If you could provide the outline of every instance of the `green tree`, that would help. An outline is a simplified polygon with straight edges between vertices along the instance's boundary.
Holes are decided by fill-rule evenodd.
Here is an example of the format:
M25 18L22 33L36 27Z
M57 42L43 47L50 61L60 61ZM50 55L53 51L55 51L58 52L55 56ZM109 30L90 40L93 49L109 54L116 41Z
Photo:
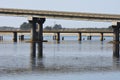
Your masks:
M62 29L62 26L59 24L55 24L53 27L53 29L58 30L58 29Z
M108 29L113 29L112 26L109 26Z
M23 30L30 30L31 28L30 24L26 22L24 22L20 25L20 29Z
M52 27L51 26L47 26L43 29L48 30L52 30Z

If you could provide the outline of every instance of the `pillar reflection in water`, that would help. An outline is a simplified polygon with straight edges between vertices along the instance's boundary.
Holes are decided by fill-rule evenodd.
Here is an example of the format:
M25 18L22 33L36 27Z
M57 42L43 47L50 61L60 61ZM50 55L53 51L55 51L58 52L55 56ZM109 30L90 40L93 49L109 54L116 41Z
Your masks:
M36 58L36 44L37 43L33 42L31 44L31 58Z
M119 43L113 43L113 57L119 58Z
M120 70L120 59L118 58L113 58L113 68L117 70Z
M40 71L44 69L44 67L43 58L33 57L36 56L34 52L35 51L32 51L34 49L31 50L32 52L31 53L30 59L31 69L34 70ZM30 45L35 45L33 43Z

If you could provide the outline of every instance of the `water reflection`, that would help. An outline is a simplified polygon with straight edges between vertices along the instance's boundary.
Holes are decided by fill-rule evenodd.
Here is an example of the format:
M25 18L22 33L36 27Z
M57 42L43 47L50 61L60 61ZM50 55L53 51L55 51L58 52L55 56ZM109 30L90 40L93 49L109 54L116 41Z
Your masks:
M101 72L106 71L104 72L113 71L120 71L120 60L115 59L114 58L112 63L112 59L104 57L96 57L98 58L92 57L72 57L70 58L66 57L60 58L62 57L58 57L53 59L52 58L46 59L32 59L31 66L32 67L31 70L33 71L42 72L40 71L50 72L48 71L52 72L56 71L57 72L99 72L103 71Z
M119 68L120 64L118 59L112 59L112 57L106 57L98 55L99 56L95 55L94 56L88 55L91 54L92 53L88 53L87 48L84 49L85 51L82 51L83 48L81 47L86 47L81 45L87 45L85 44L88 43L87 44L89 48L89 50L90 50L94 49L91 47L94 47L95 48L94 53L96 54L96 51L102 51L102 53L107 54L104 51L104 42L100 42L99 44L94 45L92 41L87 41L89 42L83 43L85 42L80 43L82 42L75 43L77 42L72 42L72 44L70 47L70 45L68 46L66 48L66 44L68 44L70 43L67 43L63 41L59 44L55 43L57 42L53 42L54 44L54 46L51 46L54 48L55 52L53 51L53 53L52 52L52 51L48 53L50 54L52 53L53 54L54 52L55 55L50 57L44 58L37 58L31 55L31 64L32 70L43 71L55 71L62 72L60 71L65 72L63 71L67 72L69 71L82 72L86 72L93 71L97 72L101 71L105 71L120 70ZM75 45L79 47L77 52L80 52L80 54L86 51L87 51L88 56L87 54L86 56L77 56L74 54L76 52L70 52L69 47L72 48L74 49L72 50L76 50L75 48L77 48L72 46ZM69 49L66 51L70 54L65 53L64 49L65 50L66 50L65 48ZM73 54L76 56L74 56L70 55ZM30 52L33 54L35 53ZM96 46L97 45L99 46ZM46 55L47 57L47 54ZM63 55L64 54L66 55Z
M31 52L31 59L36 57L36 43L35 42L31 42L31 50L30 48Z
M31 69L34 71L35 70L40 71L44 69L43 58L31 58L31 63L30 61L31 65Z
M101 41L101 43L100 47L101 45L100 49L103 50L104 46L103 48L104 44L104 43L105 42Z
M113 68L116 70L120 70L120 58L117 58L113 57Z
M94 56L88 55L92 53L88 53L89 52L88 50L87 54L86 56L77 56L76 57L75 52L70 52L69 48L74 50L78 50L77 52L81 54L81 53L86 52L81 50L84 48L81 48L86 46L82 46L82 45L86 45L86 43L82 42L84 43L78 42L79 43L73 42L71 43L79 47L78 49L73 49L77 47L73 47L73 45L65 46L69 44L70 43L62 42L59 44L55 43L57 42L53 42L54 44L54 46L51 46L54 48L55 52L52 53L52 51L48 53L48 54L52 54L54 53L55 55L50 57L50 56L47 57L42 58L34 57L32 54L31 57L31 63L30 61L31 65L31 70L34 71L39 71L37 72L45 71L50 72L48 71L55 72L53 71L62 72L89 72L93 71L97 72L104 71L110 71L115 70L113 71L120 70L120 66L119 59L114 59L111 57L106 57L98 55L92 55ZM96 49L94 53L96 54L96 51L100 51L99 50L103 52L104 54L103 50L104 52L104 42L100 42L98 45L97 43L98 47L97 46L93 44L93 42L88 41L87 45L89 45L90 50L94 49L92 47L96 48ZM70 54L65 53L67 47L68 50L66 51ZM33 51L30 53L34 54L36 53L32 53ZM86 48L83 50L86 50L87 51ZM46 57L48 55L46 53ZM71 55L74 54L74 56ZM49 51L49 46L48 49Z
M81 44L82 42L83 41L78 41L78 44Z
M44 68L44 65L43 65L43 58L39 56L40 53L39 53L39 48L38 48L38 53L37 53L38 55L36 55L36 43L34 42L31 43L31 49L30 50L31 50L30 63L31 63L31 68L32 68L32 70L41 69L41 68ZM38 47L39 47L39 44L38 44ZM41 52L41 51L40 52Z
M115 44L113 41L113 57L119 58L119 43L115 42Z
M74 41L61 41L60 45L59 43L58 45L54 40L53 42L45 43L44 42L44 47L43 51L44 57L42 58L35 57L35 52L33 48L35 45L34 43L26 43L18 44L20 43L14 44L9 44L9 46L8 48L8 44L5 44L8 50L9 48L9 53L8 55L8 51L3 50L4 48L3 49L4 44L0 45L1 52L0 55L0 71L6 70L6 72L12 71L11 73L13 72L18 73L18 71L22 71L22 73L26 71L30 72L31 71L41 73L41 71L44 72L48 73L49 72L57 72L61 73L68 72L82 72L80 73L87 72L97 72L106 71L104 72L113 71L120 71L120 60L112 57L112 48L111 44L106 44L106 42L94 41L84 41L80 42ZM15 56L12 55L15 54ZM14 47L14 51L13 49ZM16 46L18 47L15 47Z

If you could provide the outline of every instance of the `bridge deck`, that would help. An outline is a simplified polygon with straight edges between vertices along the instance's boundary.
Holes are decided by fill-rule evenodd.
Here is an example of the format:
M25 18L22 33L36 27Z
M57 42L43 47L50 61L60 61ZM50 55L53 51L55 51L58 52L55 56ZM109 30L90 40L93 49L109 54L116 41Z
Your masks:
M44 30L43 33L81 33L79 32L84 33L113 33L113 31L107 30ZM15 32L20 33L30 33L30 30L10 30L12 31L8 30L0 30L0 33L11 33Z
M107 22L111 21L109 22L114 21L120 21L120 15L110 14L104 14L92 13L88 13L74 12L70 12L56 11L52 11L38 10L34 10L20 9L14 9L4 8L0 8L0 15L5 15L14 16L29 17L30 16L31 17L35 17L48 18L52 18L63 19L78 20L88 20L103 21L109 21Z

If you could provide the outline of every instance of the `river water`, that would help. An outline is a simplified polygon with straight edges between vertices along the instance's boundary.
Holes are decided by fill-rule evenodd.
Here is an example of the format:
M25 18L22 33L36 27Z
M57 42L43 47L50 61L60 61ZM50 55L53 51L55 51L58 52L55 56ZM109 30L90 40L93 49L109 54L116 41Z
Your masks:
M81 41L82 42L77 41L77 37L71 36L72 37L65 36L64 39L66 40L60 42L59 44L52 40L52 37L47 36L43 38L48 40L48 42L44 43L43 44L43 53L44 57L41 59L37 58L35 59L31 58L31 43L22 42L14 43L10 41L5 41L0 42L0 80L97 80L120 80L120 63L119 59L117 59L113 58L113 45L107 42L112 41L112 37L105 37L105 41L101 42L99 39L99 37L93 37L93 39L91 40L86 40L86 36L85 38L84 36L85 40ZM6 40L8 39L8 36L7 35Z

